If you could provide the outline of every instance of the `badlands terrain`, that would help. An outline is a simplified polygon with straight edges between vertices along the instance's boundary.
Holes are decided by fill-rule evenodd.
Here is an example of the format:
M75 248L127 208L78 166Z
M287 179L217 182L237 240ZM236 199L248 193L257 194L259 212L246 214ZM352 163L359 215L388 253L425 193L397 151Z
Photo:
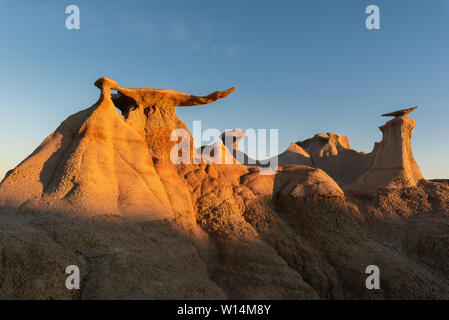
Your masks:
M388 120L380 129L384 136L371 153L360 153L351 149L348 138L333 133L319 134L309 139L292 143L287 150L279 155L279 169L272 175L260 174L261 166L244 155L239 157L238 143L246 134L238 130L223 133L223 140L231 139L233 143L219 143L196 150L190 146L188 151L190 159L197 159L204 153L203 161L175 164L170 160L170 150L179 142L170 140L173 129L188 129L175 113L176 107L208 104L231 94L235 88L200 97L165 89L144 89L121 88L113 79L101 78L94 83L101 91L99 100L93 106L68 117L31 155L6 175L0 186L0 299L442 299L449 299L449 185L446 181L426 181L412 155L411 142L415 122L409 115L413 108L387 114ZM67 265L77 265L81 272L80 290L68 290L65 286ZM366 267L374 264L380 268L380 290L368 290L365 285ZM213 160L221 157L234 159L231 164L220 164Z

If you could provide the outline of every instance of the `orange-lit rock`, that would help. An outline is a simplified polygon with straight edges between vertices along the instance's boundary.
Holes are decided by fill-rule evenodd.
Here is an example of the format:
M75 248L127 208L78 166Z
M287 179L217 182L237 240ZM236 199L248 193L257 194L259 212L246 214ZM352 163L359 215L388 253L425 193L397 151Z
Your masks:
M387 114L383 116L393 116L395 117L380 128L383 134L382 142L376 144L372 153L372 161L369 169L362 174L350 187L350 189L361 191L369 191L374 192L380 189L385 189L400 188L416 186L418 182L424 178L413 156L411 145L412 133L415 126L415 121L407 115L417 108L411 108Z
M0 185L0 298L19 299L440 299L449 299L448 272L449 188L447 184L423 180L411 153L410 142L414 121L401 111L381 129L385 136L370 155L351 150L347 138L334 134L318 135L311 139L293 144L279 157L280 168L271 175L261 175L259 165L221 164L213 159L234 158L242 132L229 133L236 137L231 151L221 143L200 148L207 156L201 163L174 164L169 160L170 149L178 142L169 140L172 130L187 127L175 114L175 106L206 104L227 96L232 90L214 93L205 97L197 97L170 90L150 89L123 89L112 79L102 78L95 83L101 90L101 97L95 105L69 117L26 159L7 175ZM73 263L81 269L81 290L66 290L64 269ZM381 290L367 290L365 268L374 263L381 268ZM191 159L198 156L191 143ZM346 187L355 181L357 187L351 191ZM110 89L119 93L111 96Z

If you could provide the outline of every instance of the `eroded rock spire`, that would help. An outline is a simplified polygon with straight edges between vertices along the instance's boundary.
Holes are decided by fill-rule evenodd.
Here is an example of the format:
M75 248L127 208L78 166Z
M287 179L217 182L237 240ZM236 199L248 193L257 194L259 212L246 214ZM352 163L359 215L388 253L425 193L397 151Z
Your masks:
M95 82L95 85L103 92L109 92L110 89L117 90L118 94L111 95L115 104L123 113L129 106L122 97L123 96L133 99L136 104L144 108L147 107L169 107L192 106L197 106L211 103L226 97L230 94L235 91L236 87L233 87L227 90L221 91L216 91L206 96L197 96L169 89L143 88L121 88L114 80L104 77L102 77Z
M382 142L376 143L372 155L372 163L369 169L357 179L356 183L357 189L362 191L416 186L418 182L424 178L413 156L411 144L412 133L415 126L415 121L407 115L418 108L416 107L385 114L382 116L393 116L394 118L379 128L383 134Z
M197 106L211 103L228 96L236 89L235 87L222 91L217 91L205 96L197 96L169 89L141 88L121 88L114 80L104 77L97 80L95 84L102 92L102 97L109 94L110 90L116 90L117 94L111 94L110 96L113 103L123 114L125 121L144 136L148 147L154 156L161 157L168 157L171 149L174 143L170 138L173 130L178 129L188 130L184 122L178 118L175 111L175 107ZM193 153L193 139L191 142L191 150Z

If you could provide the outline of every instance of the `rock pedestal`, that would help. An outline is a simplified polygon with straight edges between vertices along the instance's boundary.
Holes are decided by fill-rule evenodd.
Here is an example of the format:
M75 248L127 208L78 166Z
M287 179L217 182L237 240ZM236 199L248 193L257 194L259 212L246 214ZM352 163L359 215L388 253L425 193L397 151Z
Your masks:
M407 115L417 108L410 108L383 115L384 116L393 116L395 117L380 128L383 134L382 142L376 143L372 153L373 157L373 161L371 167L363 174L358 178L352 187L364 191L408 187L417 185L418 181L422 180L423 176L413 156L411 145L412 132L415 126L415 121Z

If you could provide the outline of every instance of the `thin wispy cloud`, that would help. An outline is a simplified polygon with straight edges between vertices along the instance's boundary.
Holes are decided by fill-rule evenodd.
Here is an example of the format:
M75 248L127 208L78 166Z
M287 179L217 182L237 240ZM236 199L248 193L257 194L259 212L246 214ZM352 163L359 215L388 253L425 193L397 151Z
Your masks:
M178 20L172 20L170 24L169 29L170 37L179 45L185 50L190 51L199 51L201 48L199 41L193 37L188 25Z
M240 50L238 45L232 43L230 44L218 44L219 38L214 30L213 24L209 23L204 23L196 27L193 25L186 23L178 19L176 20L172 20L169 26L170 39L180 46L185 50L190 51L198 51L203 50L207 53L208 52L214 56L232 57L237 55Z
M178 42L181 43L188 41L191 37L191 35L186 25L177 20L173 20L170 25L170 32L173 39Z
M217 55L219 47L218 45L214 45L211 50L210 52L213 56Z
M224 53L225 56L228 57L232 57L238 54L239 50L239 48L238 46L234 44L229 44L231 45L226 46Z
M156 31L154 25L147 20L149 19L143 19L139 16L134 14L119 13L117 16L117 20L118 20L120 24L126 28L130 28L132 32L136 33L147 39L153 39L156 35Z
M238 45L234 44L222 45L214 44L211 48L209 53L213 56L233 57L239 54L240 50L240 48Z

